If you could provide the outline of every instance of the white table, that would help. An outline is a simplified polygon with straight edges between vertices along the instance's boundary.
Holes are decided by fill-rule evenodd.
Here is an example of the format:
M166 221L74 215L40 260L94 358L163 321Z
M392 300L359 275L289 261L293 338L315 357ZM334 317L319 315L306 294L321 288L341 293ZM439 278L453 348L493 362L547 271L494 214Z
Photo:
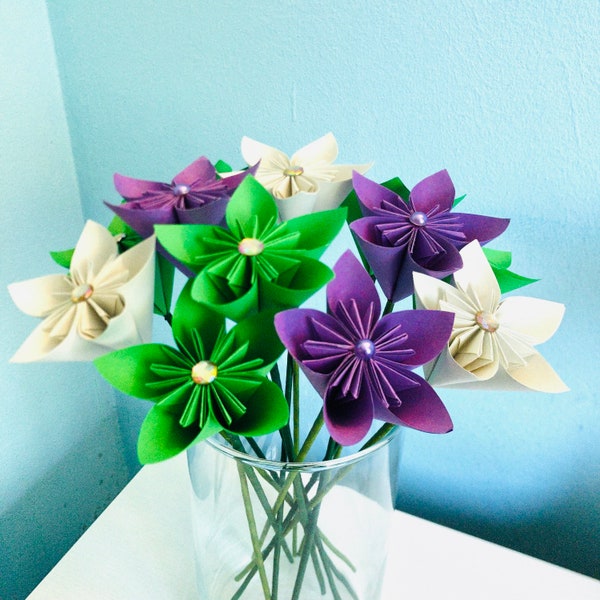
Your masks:
M189 497L190 492L185 457L181 456L164 463L144 467L31 594L28 600L197 600L195 590L192 535L190 530ZM388 561L383 600L415 600L439 598L446 600L600 600L600 581L590 578L470 536L397 511L394 516L392 549Z

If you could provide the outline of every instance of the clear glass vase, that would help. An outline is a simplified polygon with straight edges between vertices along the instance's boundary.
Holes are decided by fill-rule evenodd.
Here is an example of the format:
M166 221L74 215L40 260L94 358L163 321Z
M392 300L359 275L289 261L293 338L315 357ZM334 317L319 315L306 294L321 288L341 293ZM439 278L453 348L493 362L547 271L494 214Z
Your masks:
M393 508L391 474L396 472L399 447L398 437L392 436L365 450L340 458L324 462L288 463L258 459L232 449L217 437L188 449L188 460L192 489L192 509L199 598L206 600L310 600L318 598L337 600L376 600L380 598L387 553L387 540Z

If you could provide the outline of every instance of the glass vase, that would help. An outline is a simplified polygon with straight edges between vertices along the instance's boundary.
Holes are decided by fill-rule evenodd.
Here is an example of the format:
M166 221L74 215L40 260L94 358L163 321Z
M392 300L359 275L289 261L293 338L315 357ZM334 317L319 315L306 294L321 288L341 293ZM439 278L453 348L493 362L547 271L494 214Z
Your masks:
M337 600L376 600L380 598L386 561L388 536L393 508L391 474L396 473L399 446L394 435L365 450L329 461L297 463L286 463L256 458L234 450L217 437L188 449L188 462L192 488L192 514L199 598L206 600L310 600L318 598Z

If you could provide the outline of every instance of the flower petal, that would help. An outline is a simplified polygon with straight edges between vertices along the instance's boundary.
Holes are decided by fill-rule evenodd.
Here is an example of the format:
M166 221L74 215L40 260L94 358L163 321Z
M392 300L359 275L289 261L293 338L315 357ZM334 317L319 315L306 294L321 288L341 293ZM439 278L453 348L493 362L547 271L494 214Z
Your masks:
M259 162L266 156L269 163L272 157L279 157L280 160L283 160L289 164L289 159L284 153L277 149L257 141L246 136L243 136L241 143L241 152L244 159L248 165L254 165Z
M553 336L560 324L565 311L564 305L559 303L536 298L513 296L503 300L496 314L502 328L506 327L530 338L532 345L543 343Z
M447 170L442 170L432 175L427 177L415 185L410 194L410 199L416 211L427 213L432 209L437 206L439 207L439 212L445 212L451 209L454 201L455 193L455 189Z
M465 292L469 297L475 300L482 310L492 313L496 311L500 297L499 285L478 241L476 240L466 245L460 252L463 262L463 267L454 273L454 280L458 288Z
M364 216L369 216L380 213L381 206L383 202L388 202L393 205L397 205L404 202L398 195L391 190L365 177L358 172L354 172L352 180L354 189L359 199L362 211Z
M71 303L72 285L66 275L57 274L44 276L14 283L8 285L8 290L14 303L22 312L35 317L44 317L66 303Z
M355 302L358 309L358 317L362 318L366 331L371 331L381 312L380 300L373 282L360 262L351 251L347 249L338 260L334 266L335 277L327 286L327 301L330 313L336 314L339 302L349 308L351 301Z
M338 147L337 142L333 134L330 132L296 151L290 158L290 163L294 165L307 166L322 162L330 164L334 162L338 154Z
M453 426L452 421L448 412L441 400L431 385L414 373L406 372L407 376L413 379L417 386L408 388L400 392L401 405L397 407L391 406L388 410L377 402L375 406L375 418L390 422L404 425L422 431L430 433L446 433L452 430Z
M117 257L118 253L117 243L115 239L107 229L94 221L88 220L85 225L75 248L70 267L71 271L71 275L76 283L83 283L90 282L96 274L98 274L104 265Z
M216 176L216 172L214 167L206 157L200 157L173 178L173 182L176 184L181 184L190 186L196 182L211 182L215 180Z
M373 332L373 340L377 341L399 326L398 335L406 334L408 336L406 342L402 344L403 348L414 350L414 354L404 359L402 364L412 367L420 366L434 359L445 348L451 333L454 320L454 313L433 310L407 310L388 314L378 322Z
M482 245L497 237L506 230L510 222L510 219L492 217L480 215L460 213L453 212L453 217L460 218L462 225L462 231L464 234L467 242L477 239Z
M116 190L124 199L136 199L140 197L145 193L149 191L158 191L168 189L168 185L163 183L131 178L117 173L115 173L113 179Z
M569 389L544 358L538 352L534 350L534 354L528 357L524 366L506 369L510 377L525 387L538 391L549 393L560 393L569 391Z
M154 406L147 415L141 427L138 439L138 458L142 464L155 463L172 457L185 450L192 445L208 438L222 430L221 426L210 419L201 431L196 426L182 427L179 422L180 416L170 407Z
M338 389L328 389L325 395L324 410L324 420L327 428L332 438L341 445L352 445L362 440L370 429L373 419L373 403L368 392L360 394L358 398L346 397L341 396Z

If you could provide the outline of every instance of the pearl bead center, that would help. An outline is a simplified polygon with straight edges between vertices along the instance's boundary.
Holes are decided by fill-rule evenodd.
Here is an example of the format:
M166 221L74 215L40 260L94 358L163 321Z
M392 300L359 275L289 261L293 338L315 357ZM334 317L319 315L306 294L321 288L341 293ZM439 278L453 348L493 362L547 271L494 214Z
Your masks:
M283 170L283 175L289 177L294 177L299 176L303 174L304 170L301 166L293 165L291 165L291 166Z
M213 382L216 378L218 373L218 369L216 365L209 361L200 361L191 369L191 377L196 384L205 385Z
M71 296L71 302L76 303L86 301L93 295L94 289L91 285L86 283L75 287L72 291Z
M415 211L410 217L410 221L413 225L421 227L427 224L428 218L425 213L420 211Z
M172 191L174 195L179 196L183 196L189 193L191 191L190 190L189 186L182 184L178 184L174 186L173 185Z
M372 358L375 354L375 345L372 340L368 339L363 339L358 341L355 345L355 353L358 358L362 360L368 360Z
M484 311L480 311L476 314L475 318L477 325L483 330L492 333L496 331L499 327L499 323L496 318L494 314Z
M254 238L244 238L239 242L238 247L239 252L244 255L249 256L255 256L260 254L264 249L264 243L258 239Z

